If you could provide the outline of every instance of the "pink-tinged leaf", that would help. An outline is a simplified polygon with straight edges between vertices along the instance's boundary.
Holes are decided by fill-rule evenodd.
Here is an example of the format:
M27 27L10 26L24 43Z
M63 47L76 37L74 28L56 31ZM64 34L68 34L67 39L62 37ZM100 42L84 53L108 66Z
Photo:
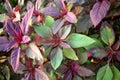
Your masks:
M54 46L55 42L51 41L52 42L48 41L41 42L42 45L47 46Z
M16 41L13 41L9 42L9 44L7 48L7 51L11 51L9 50L11 49L18 43Z
M46 7L40 10L41 13L47 15L51 16L52 17L57 17L60 13L58 9L55 7L49 6L47 7Z
M34 9L34 7L30 8L32 9L29 9L23 18L21 28L23 34L26 34L28 32L30 20L31 20Z
M57 7L63 10L65 9L65 2L64 4L65 0L55 0L54 1L56 4L56 6L59 6Z
M27 10L31 10L29 9L33 8L34 5L33 4L31 1L28 1L26 7Z
M61 42L60 45L61 47L66 48L70 48L72 47L68 44L64 42Z
M71 26L73 25L69 24L71 25L67 25L64 27L63 28L61 31L62 31L62 34L61 39L65 39L69 34L71 30Z
M0 37L0 51L6 51L9 44L9 40L5 37Z
M14 71L15 73L18 68L19 66L20 53L20 47L17 47L19 48L15 48L12 52L11 57L11 64Z
M44 60L42 55L39 49L35 44L36 43L30 43L28 48L26 50L26 54L29 58L37 60L41 63L39 64L43 64Z
M20 34L21 33L21 29L20 28L19 23L15 22L10 21L12 20L7 20L5 23L5 29L10 36L17 37L19 33Z
M48 76L41 70L40 70L36 68L35 69L35 80L49 80Z
M37 0L35 5L35 9L36 11L39 10L39 9L41 5L41 0Z
M57 20L56 20L53 26L52 30L53 34L56 34L60 29L63 25L64 24L64 20L63 19L59 19Z
M72 12L67 12L67 13L64 17L68 22L73 23L77 23L77 19L74 13Z
M11 6L9 2L9 0L5 0L5 5L4 3L5 8L9 13L13 13L12 7Z
M120 60L120 51L118 51L116 57L119 62Z
M68 71L64 76L63 80L72 80L72 72L70 71Z
M27 43L31 40L30 37L25 35L25 36L22 37L22 39L21 43L24 43L22 44Z
M17 70L16 71L17 74L23 74L25 69L26 70L27 70L26 66L21 63L22 62L19 62L19 66Z
M85 77L86 76L87 77L95 75L95 73L89 69L82 67L77 64L75 66L75 70L78 75Z
M109 10L110 6L110 2L107 0L102 0L101 2L99 1L95 3L91 11L90 10L90 15L93 25L96 27L106 15L108 10Z
M31 79L30 78L30 73L26 73L22 79L20 80L33 80Z

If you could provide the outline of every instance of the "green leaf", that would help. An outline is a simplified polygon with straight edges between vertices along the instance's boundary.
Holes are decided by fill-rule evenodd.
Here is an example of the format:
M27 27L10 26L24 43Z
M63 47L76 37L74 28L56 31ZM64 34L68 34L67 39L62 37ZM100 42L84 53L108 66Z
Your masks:
M77 54L79 59L79 63L82 64L84 64L88 59L87 53L82 49L84 48L80 48L78 49L77 50Z
M63 57L62 51L61 48L57 47L58 48L54 48L51 52L50 56L51 62L52 67L56 70L61 64Z
M5 80L3 75L0 74L0 80Z
M4 71L4 73L6 80L10 80L10 71L8 66L5 66Z
M45 21L45 25L51 27L52 27L55 21L54 18L50 17L51 16L46 16Z
M75 52L72 48L64 48L63 50L64 56L72 60L78 60L78 58Z
M68 41L67 41L69 45L70 45L74 48L83 47L87 46L95 42L95 40L87 36L82 34L72 33L69 37Z
M120 80L120 71L114 66L111 67L113 74L113 79L111 80Z
M85 45L85 49L89 50L90 49L95 47L99 47L103 48L103 45L101 41L96 39L93 39L96 41L90 45L86 46Z
M110 25L106 22L105 21L102 25L103 28L102 28L100 33L101 37L101 38L103 41L105 43L110 46L112 46L113 42L114 44L115 39L115 35L113 30L111 26L112 25Z
M40 26L35 26L34 28L37 34L41 36L43 38L49 38L47 37L51 36L51 29L49 27L42 25L38 25Z
M109 64L106 65L100 68L97 74L97 80L112 80L113 76L112 70L111 69L109 65Z

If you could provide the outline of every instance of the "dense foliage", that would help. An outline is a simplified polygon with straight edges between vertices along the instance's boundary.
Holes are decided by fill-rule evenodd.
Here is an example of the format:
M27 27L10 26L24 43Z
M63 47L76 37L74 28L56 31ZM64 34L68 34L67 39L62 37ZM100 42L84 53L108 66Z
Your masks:
M1 1L0 6L0 64L0 80L120 80L120 40L120 0L4 0L6 1Z

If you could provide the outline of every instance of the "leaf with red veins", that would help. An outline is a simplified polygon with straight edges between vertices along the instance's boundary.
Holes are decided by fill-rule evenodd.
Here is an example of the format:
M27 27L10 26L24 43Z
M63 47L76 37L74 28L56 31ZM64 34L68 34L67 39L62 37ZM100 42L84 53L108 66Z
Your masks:
M14 71L15 73L18 68L19 66L20 53L20 47L15 48L12 52L11 57L11 64Z
M47 7L46 7L40 10L41 13L47 15L51 16L52 17L57 17L60 13L58 9L55 7L49 6Z
M64 17L68 22L73 23L77 23L77 19L74 13L72 12L67 12L66 16L65 14Z
M5 37L0 37L0 51L6 51L8 46L9 46L9 42L11 42Z
M10 51L11 48L12 50L13 46L14 48L17 43L16 41L12 41L10 42L9 43L9 44L7 48L7 51Z
M35 4L35 9L36 11L39 10L39 9L41 5L41 0L37 0Z
M25 36L22 37L22 39L21 43L27 43L31 40L30 37L25 35Z
M92 22L95 28L97 26L106 15L110 7L110 2L107 0L102 0L101 2L99 1L95 3L91 11L90 10L90 15Z
M14 22L10 21L12 20L7 20L5 23L5 29L9 35L14 37L18 37L18 35L21 31L19 24L20 23Z
M23 18L21 25L21 29L23 34L26 34L27 33L29 28L29 24L33 14L34 8L33 6L31 9L29 9Z

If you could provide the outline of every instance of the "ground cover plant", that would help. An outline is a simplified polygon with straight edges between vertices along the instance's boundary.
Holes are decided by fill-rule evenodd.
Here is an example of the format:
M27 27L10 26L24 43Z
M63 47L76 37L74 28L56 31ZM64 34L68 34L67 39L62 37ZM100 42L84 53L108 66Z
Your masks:
M0 3L0 61L0 80L120 80L120 40L120 0L2 0Z

